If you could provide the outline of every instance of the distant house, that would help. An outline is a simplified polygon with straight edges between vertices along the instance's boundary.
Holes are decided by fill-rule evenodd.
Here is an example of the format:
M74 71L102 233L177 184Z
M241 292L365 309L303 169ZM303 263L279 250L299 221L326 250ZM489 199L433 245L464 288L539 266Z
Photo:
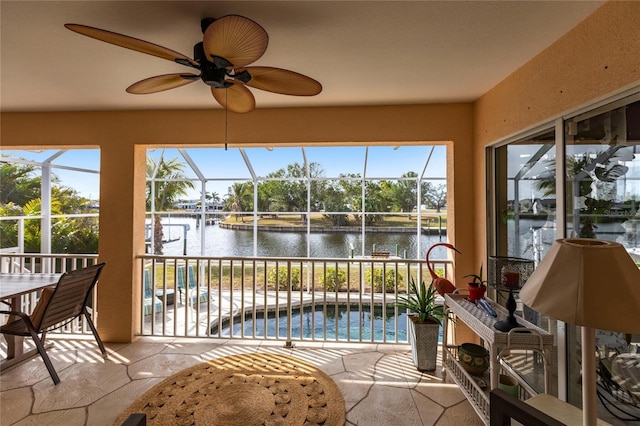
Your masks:
M192 210L196 209L197 205L199 202L199 200L182 200L176 204L176 207L181 210Z

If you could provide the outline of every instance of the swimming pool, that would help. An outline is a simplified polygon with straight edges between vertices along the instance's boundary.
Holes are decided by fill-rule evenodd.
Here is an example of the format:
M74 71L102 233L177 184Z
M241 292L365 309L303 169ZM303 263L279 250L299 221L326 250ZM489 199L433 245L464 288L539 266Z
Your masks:
M322 304L314 307L309 306L302 308L302 314L299 307L291 309L291 339L327 340L332 341L352 341L395 342L408 343L407 326L407 315L403 312L398 312L392 307L373 306L373 312L370 307L341 304ZM255 322L253 313L246 313L243 326L240 318L236 317L233 322L233 336L237 337L254 335L259 338L286 338L288 325L286 309L278 312L277 318L275 311L268 312L266 320L263 311L255 312ZM229 325L222 328L222 337L229 336ZM217 327L212 327L212 334L217 335Z

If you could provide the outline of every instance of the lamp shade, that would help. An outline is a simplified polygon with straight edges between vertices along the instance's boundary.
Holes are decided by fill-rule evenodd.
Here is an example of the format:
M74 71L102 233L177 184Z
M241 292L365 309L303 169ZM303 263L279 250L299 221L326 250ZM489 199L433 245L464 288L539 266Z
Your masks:
M541 313L564 322L587 327L629 333L640 333L640 270L621 244L602 240L588 239L560 239L555 241L549 251L534 271L520 291L520 298L523 303Z

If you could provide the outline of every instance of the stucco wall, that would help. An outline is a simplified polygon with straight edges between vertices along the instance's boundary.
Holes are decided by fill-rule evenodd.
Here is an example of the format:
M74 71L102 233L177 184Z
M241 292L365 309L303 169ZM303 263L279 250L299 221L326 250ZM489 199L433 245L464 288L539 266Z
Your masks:
M614 0L605 4L561 38L489 91L474 104L474 149L476 158L483 159L485 147L501 139L557 118L578 108L582 108L621 91L636 88L640 93L640 1L620 1ZM479 233L474 240L478 243L476 253L484 259L485 223L486 219L483 214L477 218L475 228ZM484 167L476 167L475 192L482 204L487 200L482 194L486 191ZM484 203L482 211L487 207Z
M144 253L145 171L145 148L149 146L223 146L225 112L217 110L26 113L3 113L1 133L3 147L67 147L92 146L101 148L100 258L108 263L101 278L98 307L100 333L106 341L129 341L133 338L134 324L140 316L134 301L139 297L139 267L135 257ZM472 104L443 104L437 105L286 109L259 109L244 115L229 114L228 140L231 146L275 146L298 145L401 144L439 143L447 145L448 165L448 207L449 219L448 238L465 254L454 259L459 275L474 269L473 237L476 233L469 215L474 213L473 169L476 165L472 154Z

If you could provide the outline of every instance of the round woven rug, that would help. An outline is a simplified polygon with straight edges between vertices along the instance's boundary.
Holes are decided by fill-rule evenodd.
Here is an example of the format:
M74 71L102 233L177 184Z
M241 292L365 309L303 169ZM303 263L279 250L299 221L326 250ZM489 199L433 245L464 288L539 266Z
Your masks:
M147 425L213 425L236 426L269 425L319 425L332 426L345 424L345 408L343 398L336 384L330 377L313 365L291 356L261 353L235 355L214 359L182 371L166 379L143 394L120 415L114 425L119 425L132 413L147 413Z

